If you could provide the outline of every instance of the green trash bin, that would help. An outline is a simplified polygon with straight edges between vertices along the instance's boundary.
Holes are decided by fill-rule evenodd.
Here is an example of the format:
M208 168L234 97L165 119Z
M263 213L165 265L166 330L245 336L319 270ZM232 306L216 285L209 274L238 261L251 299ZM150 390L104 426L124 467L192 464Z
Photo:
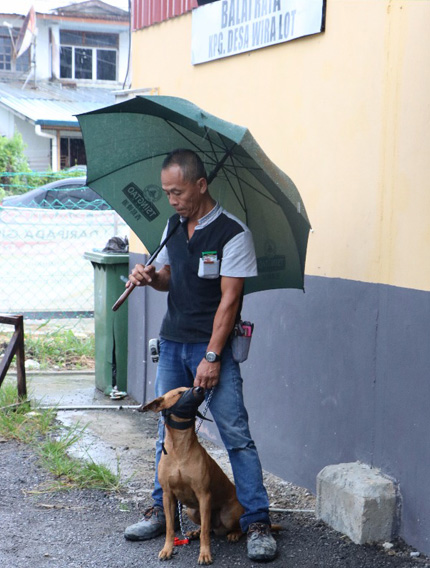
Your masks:
M129 253L118 253L86 252L83 257L91 261L94 268L94 309L95 331L95 379L96 387L107 395L111 393L114 386L120 391L127 391L127 359L128 337L128 314L127 305L123 306L116 312L112 312L112 306L122 293L129 274Z

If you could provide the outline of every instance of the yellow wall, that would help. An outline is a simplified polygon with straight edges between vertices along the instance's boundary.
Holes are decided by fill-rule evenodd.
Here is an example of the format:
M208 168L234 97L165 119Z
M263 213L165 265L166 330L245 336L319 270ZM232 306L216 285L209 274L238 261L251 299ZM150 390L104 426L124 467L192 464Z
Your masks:
M430 291L430 185L429 181L430 163L430 64L430 0L327 0L326 33L197 66L191 66L191 13L133 33L133 88L158 87L160 94L187 98L213 114L248 127L270 158L292 178L303 197L314 231L310 236L306 274L382 283Z

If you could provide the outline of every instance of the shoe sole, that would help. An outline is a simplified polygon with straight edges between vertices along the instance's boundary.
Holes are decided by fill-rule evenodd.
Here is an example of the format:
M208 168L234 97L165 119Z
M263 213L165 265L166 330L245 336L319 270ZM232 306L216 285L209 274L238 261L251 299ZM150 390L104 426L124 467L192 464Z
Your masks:
M124 538L127 540L134 541L141 541L150 540L159 536L163 534L165 534L165 530L160 530L160 531L152 533L151 535L145 536L139 536L132 534L124 534Z
M276 553L274 554L269 556L269 555L262 554L258 555L249 555L248 553L248 557L250 560L257 561L271 561L275 559L276 555Z

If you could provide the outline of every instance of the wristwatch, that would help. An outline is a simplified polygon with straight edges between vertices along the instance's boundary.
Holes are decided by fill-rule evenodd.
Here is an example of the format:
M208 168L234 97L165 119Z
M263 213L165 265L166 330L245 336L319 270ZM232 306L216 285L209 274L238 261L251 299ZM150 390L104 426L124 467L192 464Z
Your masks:
M206 351L205 357L206 361L213 363L221 360L221 358L219 355L212 351L208 351L207 353Z

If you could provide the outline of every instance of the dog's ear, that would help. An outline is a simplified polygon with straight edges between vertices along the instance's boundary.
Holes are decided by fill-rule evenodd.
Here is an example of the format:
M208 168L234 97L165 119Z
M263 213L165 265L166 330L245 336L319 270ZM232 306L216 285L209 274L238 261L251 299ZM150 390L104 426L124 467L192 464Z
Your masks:
M164 397L160 397L156 399L146 404L146 405L142 404L137 410L140 412L145 412L149 411L158 412L162 409L162 405L164 401Z

